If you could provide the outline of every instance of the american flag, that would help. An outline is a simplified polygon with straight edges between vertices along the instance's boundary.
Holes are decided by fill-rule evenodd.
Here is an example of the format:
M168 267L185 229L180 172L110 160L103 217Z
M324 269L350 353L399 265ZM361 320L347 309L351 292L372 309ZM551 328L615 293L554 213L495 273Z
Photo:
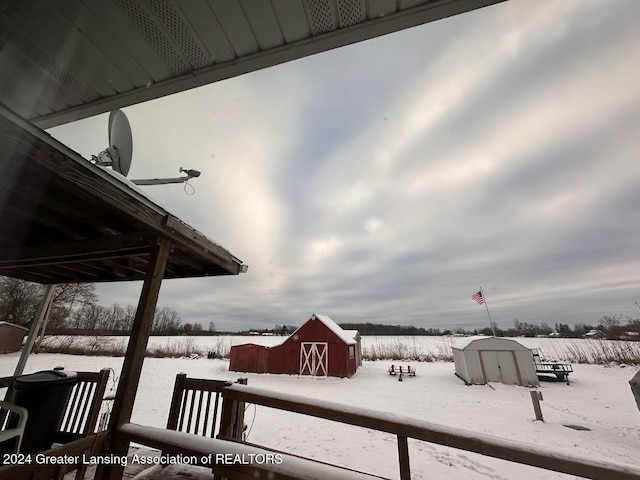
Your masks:
M474 294L470 297L480 305L484 303L484 299L481 291L479 291Z

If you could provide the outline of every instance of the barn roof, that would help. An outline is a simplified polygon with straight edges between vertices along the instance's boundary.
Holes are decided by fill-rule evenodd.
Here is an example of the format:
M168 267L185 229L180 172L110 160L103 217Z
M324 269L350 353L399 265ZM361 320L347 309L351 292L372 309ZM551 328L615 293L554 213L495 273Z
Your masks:
M346 344L356 344L355 338L346 331L344 330L329 317L325 315L321 315L313 314L309 321L316 319L320 321ZM304 325L296 330L291 336L294 336L298 330L300 330Z
M4 0L0 17L0 71L6 81L0 82L0 102L44 129L182 91L303 57L494 4L505 0L292 0L282 1L204 0L176 1L103 0L49 1Z

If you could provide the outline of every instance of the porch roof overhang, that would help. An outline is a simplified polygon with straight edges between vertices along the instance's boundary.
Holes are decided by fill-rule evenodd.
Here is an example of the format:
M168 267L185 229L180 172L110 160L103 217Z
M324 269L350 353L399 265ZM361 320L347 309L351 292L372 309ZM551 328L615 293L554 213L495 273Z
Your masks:
M163 278L180 278L238 274L246 268L238 258L156 204L132 184L101 167L94 165L32 124L0 105L0 238L0 275L46 284L144 280L152 250L164 236L173 243Z
M0 101L22 117L43 129L160 97L343 46L498 3L505 0L290 0L258 1L236 0L193 0L181 2L174 0L143 2L136 0L78 0L59 2L48 0L5 0L0 14Z

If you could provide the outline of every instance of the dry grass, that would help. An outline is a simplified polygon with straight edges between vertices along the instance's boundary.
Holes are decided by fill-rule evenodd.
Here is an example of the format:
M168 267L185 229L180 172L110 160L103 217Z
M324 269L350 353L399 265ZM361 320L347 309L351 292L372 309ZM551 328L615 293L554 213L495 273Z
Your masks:
M636 365L640 364L640 342L597 340L579 340L566 345L563 360L575 363L598 364L627 364Z
M544 359L562 361L572 363L601 364L617 364L640 365L640 342L581 339L560 344L552 351L543 352ZM425 346L419 338L405 337L380 337L362 347L362 359L371 361L382 360L425 362L442 361L453 362L451 340L447 337L442 337L442 344L437 346ZM47 337L43 343L42 352L100 356L124 356L126 350L127 338L116 339L101 336L87 337L69 336L67 337ZM231 346L230 340L225 337L212 337L213 343L205 347L196 344L195 339L178 337L167 341L165 345L156 345L148 348L146 356L161 358L173 358L197 356L203 357L228 358Z
M372 344L362 349L362 356L364 360L384 360L428 362L439 361L453 361L453 358L450 344L447 344L443 336L443 344L437 347L437 351L425 350L415 338L408 339L404 338L388 339L382 340L378 339Z
M50 353L60 353L76 355L99 356L113 356L117 357L124 356L126 351L127 339L115 340L111 338L102 336L88 337L47 337L44 341L40 351ZM171 358L190 357L194 355L206 357L209 352L205 349L197 346L194 340L190 338L188 339L170 340L164 345L149 346L145 356L159 358ZM222 348L215 350L218 357L225 352ZM225 355L229 354L228 348Z

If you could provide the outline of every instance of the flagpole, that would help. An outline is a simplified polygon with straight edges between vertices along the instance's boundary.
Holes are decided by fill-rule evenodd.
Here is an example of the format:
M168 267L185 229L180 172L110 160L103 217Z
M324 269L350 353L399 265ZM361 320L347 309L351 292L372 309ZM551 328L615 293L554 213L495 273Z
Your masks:
M481 286L480 285L480 290L485 306L490 321L490 325L494 338L496 335L494 325L489 312L487 300L485 295Z

